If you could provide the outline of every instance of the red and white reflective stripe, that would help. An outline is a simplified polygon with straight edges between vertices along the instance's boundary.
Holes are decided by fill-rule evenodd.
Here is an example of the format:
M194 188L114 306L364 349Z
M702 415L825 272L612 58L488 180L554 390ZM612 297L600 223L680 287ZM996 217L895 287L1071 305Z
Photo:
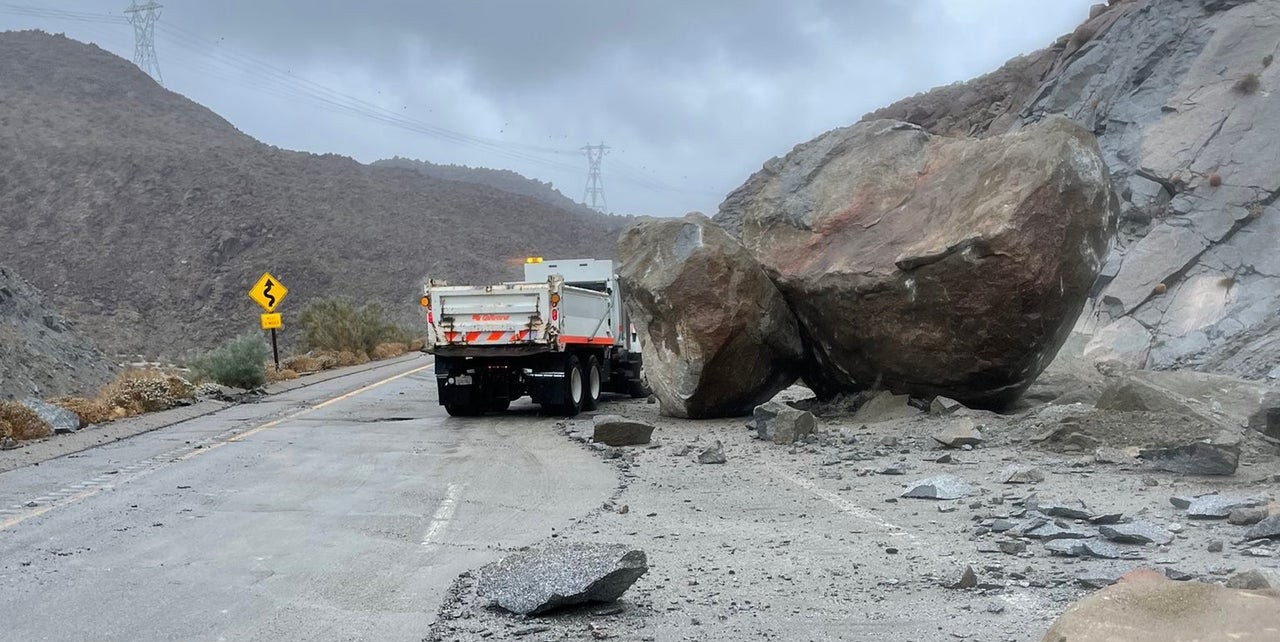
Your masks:
M582 336L562 335L559 340L563 344L576 344L599 345L609 346L614 344L614 339L610 337L590 337Z
M527 330L501 332L503 331L487 332L474 331L465 333L457 332L445 332L445 338L447 343L460 343L486 345L496 344L515 343L526 341L531 337L533 331Z

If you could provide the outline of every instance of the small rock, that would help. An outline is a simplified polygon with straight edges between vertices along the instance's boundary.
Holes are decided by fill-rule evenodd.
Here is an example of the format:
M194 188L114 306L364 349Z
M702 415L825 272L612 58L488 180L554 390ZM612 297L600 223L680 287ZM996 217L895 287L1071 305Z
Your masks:
M1170 504L1176 508L1184 510L1190 507L1190 506L1195 500L1197 496L1174 496L1169 498Z
M594 418L593 441L616 447L649 444L655 426L643 422L627 419L617 415L599 415Z
M1191 581L1195 579L1195 575L1173 568L1164 568L1164 574L1168 579L1176 581Z
M1013 466L999 473L998 478L1005 484L1031 484L1043 482L1045 478L1044 474L1038 468L1023 466Z
M964 498L972 493L972 488L964 481L950 475L942 475L919 480L908 486L902 497L941 500L952 500Z
M1104 588L1116 583L1119 579L1119 575L1091 573L1086 575L1078 576L1075 581L1085 588L1096 589Z
M1234 509L1230 512L1227 518L1229 524L1241 526L1248 526L1259 523L1268 516L1268 512L1265 508L1251 507L1243 507Z
M954 583L947 585L947 588L956 589L964 589L975 588L978 584L976 573L971 566L966 566L959 579Z
M1229 588L1249 590L1262 590L1271 588L1272 584L1267 577L1257 570L1250 570L1234 574L1227 580L1226 585Z
M1147 449L1140 451L1140 457L1149 462L1157 469L1186 475L1233 475L1239 466L1240 446L1233 444L1216 444L1200 441L1184 445L1172 448Z
M1250 497L1212 494L1200 496L1194 499L1187 508L1187 516L1192 519L1223 519L1229 517L1232 511L1241 508L1247 508L1265 504L1265 499L1257 497Z
M879 474L886 475L904 475L906 471L905 465L901 463L896 463L882 468L877 471Z
M1024 503L1029 510L1034 510L1048 516L1070 519L1079 519L1086 520L1091 518L1093 514L1081 500L1074 500L1064 502L1042 501L1035 498L1030 498Z
M50 425L55 433L64 434L75 432L85 426L78 415L62 407L47 403L35 398L27 398L21 403L34 412L44 421Z
M1207 548L1208 552L1214 553L1218 553L1224 551L1224 542L1221 540L1213 540L1208 544Z
M1015 526L1014 523L1006 519L997 519L991 523L990 529L992 533L1003 533L1010 530Z
M1174 536L1168 530L1150 522L1137 521L1129 523L1112 525L1104 525L1099 528L1099 533L1107 539L1115 542L1127 544L1145 544L1166 545L1173 542Z
M698 463L703 464L723 464L728 461L723 451L723 445L718 439L714 444L700 452L697 458Z
M974 447L982 444L985 440L977 427L973 422L966 420L957 423L946 428L933 436L934 440L948 448Z
M1124 450L1116 448L1104 448L1096 449L1094 455L1094 462L1100 464L1116 464L1124 462L1129 462L1133 460Z
M1254 525L1246 532L1245 537L1247 540L1268 539L1275 539L1280 538L1280 514L1268 517Z
M1027 550L1027 546L1026 542L1019 540L1000 540L996 544L1002 552L1009 555L1018 555L1025 552Z
M1114 545L1099 539L1058 539L1046 543L1045 548L1054 554L1073 557L1093 557L1109 559L1119 559L1124 552Z
M929 410L932 414L943 415L950 415L966 407L956 400L942 396L937 396L929 403Z

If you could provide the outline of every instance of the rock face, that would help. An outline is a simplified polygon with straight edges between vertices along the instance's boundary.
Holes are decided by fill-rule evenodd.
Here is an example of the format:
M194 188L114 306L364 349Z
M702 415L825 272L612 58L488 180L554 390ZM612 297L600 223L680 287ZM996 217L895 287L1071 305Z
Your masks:
M38 291L6 267L0 265L0 399L30 396L50 397L71 394L82 394L94 391L110 378L112 370L107 359L91 341L81 336L63 316L49 308Z
M1043 638L1043 642L1169 642L1199 640L1233 640L1241 642L1261 642L1274 640L1280 630L1280 591L1244 591L1208 584L1167 580L1152 572L1149 577L1131 579L1132 574L1116 584L1099 591L1074 604L1055 621Z
M513 554L478 571L477 593L490 600L492 604L516 614L537 614L565 606L595 602L610 602L619 598L648 568L645 552L622 544L582 543L557 542Z
M880 385L892 391L925 398L942 394L972 406L999 406L1017 397L1052 359L1068 335L1104 263L1115 226L1117 203L1103 159L1089 131L1065 119L1050 119L1010 135L982 140L938 137L902 122L878 120L833 130L770 162L723 202L717 221L729 227L741 224L743 242L782 291L799 320L812 366L805 369L804 380L820 397Z
M629 229L619 238L619 272L624 297L644 347L645 373L665 416L700 418L745 415L795 381L803 353L798 328L785 300L754 259L739 243L703 215L694 213L681 219L644 222Z
M1280 65L1273 64L1280 6L1275 0L1128 0L1110 3L1071 34L1040 51L1014 59L999 70L967 83L938 88L868 115L867 120L894 118L917 123L933 133L957 136L993 136L1017 130L1052 115L1066 115L1096 134L1122 203L1119 241L1095 288L1083 330L1095 337L1088 351L1100 360L1118 360L1137 367L1191 366L1198 369L1254 378L1268 376L1280 359L1280 254L1274 250L1280 235L1280 163L1266 151L1280 143Z

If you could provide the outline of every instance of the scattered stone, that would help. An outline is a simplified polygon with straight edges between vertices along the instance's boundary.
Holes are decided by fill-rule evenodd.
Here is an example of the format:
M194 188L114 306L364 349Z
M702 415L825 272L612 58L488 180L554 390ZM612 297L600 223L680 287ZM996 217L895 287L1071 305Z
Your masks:
M1045 478L1044 474L1038 468L1023 466L1014 466L1004 470L997 475L1003 484L1031 484L1043 482Z
M1000 540L996 544L1002 552L1009 555L1019 555L1023 553L1027 550L1027 546L1026 542L1019 540Z
M698 463L703 464L723 464L728 461L724 453L722 444L718 439L714 444L700 452L697 458Z
M1086 520L1091 518L1093 514L1081 500L1074 500L1067 502L1040 501L1036 498L1030 498L1024 503L1029 510L1033 510L1048 516L1070 519L1079 519Z
M919 480L911 484L901 496L908 498L915 498L941 500L952 500L964 498L972 493L972 489L967 483L960 479L949 475L942 475Z
M642 422L633 420L610 414L595 416L592 439L596 442L616 447L649 444L655 426Z
M953 423L937 434L933 435L933 439L947 448L975 447L982 444L985 440L976 425L970 421L966 420Z
M1094 457L1095 463L1102 464L1114 464L1131 462L1134 458L1122 449L1102 447L1095 450Z
M489 600L490 604L520 615L541 613L565 606L595 602L611 602L619 598L648 568L645 552L623 544L555 542L515 553L478 570L477 593Z
M896 463L880 468L877 472L883 475L904 475L906 472L906 468L904 464L900 463Z
M1231 588L1249 590L1262 590L1272 588L1272 585L1268 578L1259 571L1255 569L1234 574L1226 581L1225 586Z
M856 423L877 423L920 416L922 411L911 405L909 395L896 395L887 391L880 391L868 399L853 415L852 421Z
M997 519L992 522L990 529L992 533L1003 533L1012 529L1015 525L1012 521L1005 519Z
M51 426L55 434L66 434L74 432L85 426L78 415L62 407L47 403L35 398L27 398L22 402L25 406L37 414L40 418Z
M1195 500L1197 496L1174 496L1169 499L1170 504L1176 508L1184 510L1190 507L1190 506Z
M1246 532L1245 539L1249 540L1268 539L1280 539L1280 514L1270 516L1254 525Z
M1109 514L1097 515L1089 519L1090 523L1096 526L1116 524L1121 523L1124 517L1124 513L1111 513Z
M1076 582L1085 588L1096 589L1104 588L1114 584L1120 579L1119 575L1111 574L1092 573L1084 575L1078 576Z
M966 566L959 579L954 583L947 585L947 588L956 589L967 589L977 587L978 583L977 577L975 572L971 566Z
M513 630L511 633L513 637L521 637L549 631L550 627L546 625L533 625L531 626L521 627Z
M1157 469L1186 475L1233 475L1238 468L1240 456L1240 447L1235 444L1217 444L1200 441L1171 448L1145 449L1140 451L1140 457L1149 462Z
M986 607L986 612L992 614L1000 614L1004 612L1006 608L1005 605L998 602L989 602Z
M773 416L764 420L764 428L757 427L757 436L762 439L766 439L780 445L786 445L794 443L815 433L817 424L815 416L810 412L788 407L774 410Z
M1233 509L1227 517L1227 522L1233 525L1247 526L1259 523L1268 516L1268 512L1265 508L1251 507Z
M1254 497L1247 497L1213 494L1196 497L1187 507L1187 516L1191 519L1223 519L1228 517L1233 510L1257 506L1265 504L1265 499Z
M1143 521L1136 521L1128 523L1112 525L1104 525L1099 528L1099 533L1107 539L1118 543L1129 544L1145 544L1166 545L1172 543L1174 535L1164 528L1152 523Z
M1213 553L1218 553L1224 551L1224 542L1221 540L1214 540L1209 543L1207 547L1207 551Z
M1171 567L1164 569L1164 574L1168 579L1176 581L1190 581L1196 579L1195 575Z
M929 410L932 414L943 415L950 415L966 407L956 400L943 396L935 396L929 405Z
M21 444L16 440L11 437L5 436L7 437L0 438L0 450L12 450L20 448Z
M1046 543L1045 548L1054 554L1072 557L1093 557L1109 559L1118 559L1123 556L1123 551L1115 545L1099 539L1056 539Z
M1025 533L1025 537L1047 541L1062 539L1086 539L1096 537L1097 533L1088 530L1066 527L1054 522L1046 522L1046 523L1032 530Z

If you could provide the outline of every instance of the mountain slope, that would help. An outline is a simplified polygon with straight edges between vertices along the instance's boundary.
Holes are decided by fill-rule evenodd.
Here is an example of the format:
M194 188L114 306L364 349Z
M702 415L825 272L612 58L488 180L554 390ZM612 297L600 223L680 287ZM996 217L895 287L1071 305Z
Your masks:
M474 184L436 179L408 170L365 166L345 157L288 152L252 140L210 111L159 86L129 62L89 45L37 32L0 33L0 149L0 235L6 240L2 259L23 273L106 347L117 352L168 355L213 344L230 334L256 327L257 309L244 294L260 273L269 269L291 289L284 307L287 337L289 314L311 298L336 294L383 304L411 321L416 313L417 288L424 274L459 281L489 281L516 277L521 257L531 255L610 258L624 219L567 211L533 198Z
M591 215L594 211L582 204L572 200L548 183L525 177L513 171L455 165L444 165L423 161L396 157L391 159L375 161L372 165L376 167L392 167L413 170L432 178L479 184L515 194L531 197L553 206L584 215Z
M111 371L104 355L87 339L79 334L61 315L47 307L38 292L8 268L0 265L0 399L34 396L41 397L91 393L108 380Z

